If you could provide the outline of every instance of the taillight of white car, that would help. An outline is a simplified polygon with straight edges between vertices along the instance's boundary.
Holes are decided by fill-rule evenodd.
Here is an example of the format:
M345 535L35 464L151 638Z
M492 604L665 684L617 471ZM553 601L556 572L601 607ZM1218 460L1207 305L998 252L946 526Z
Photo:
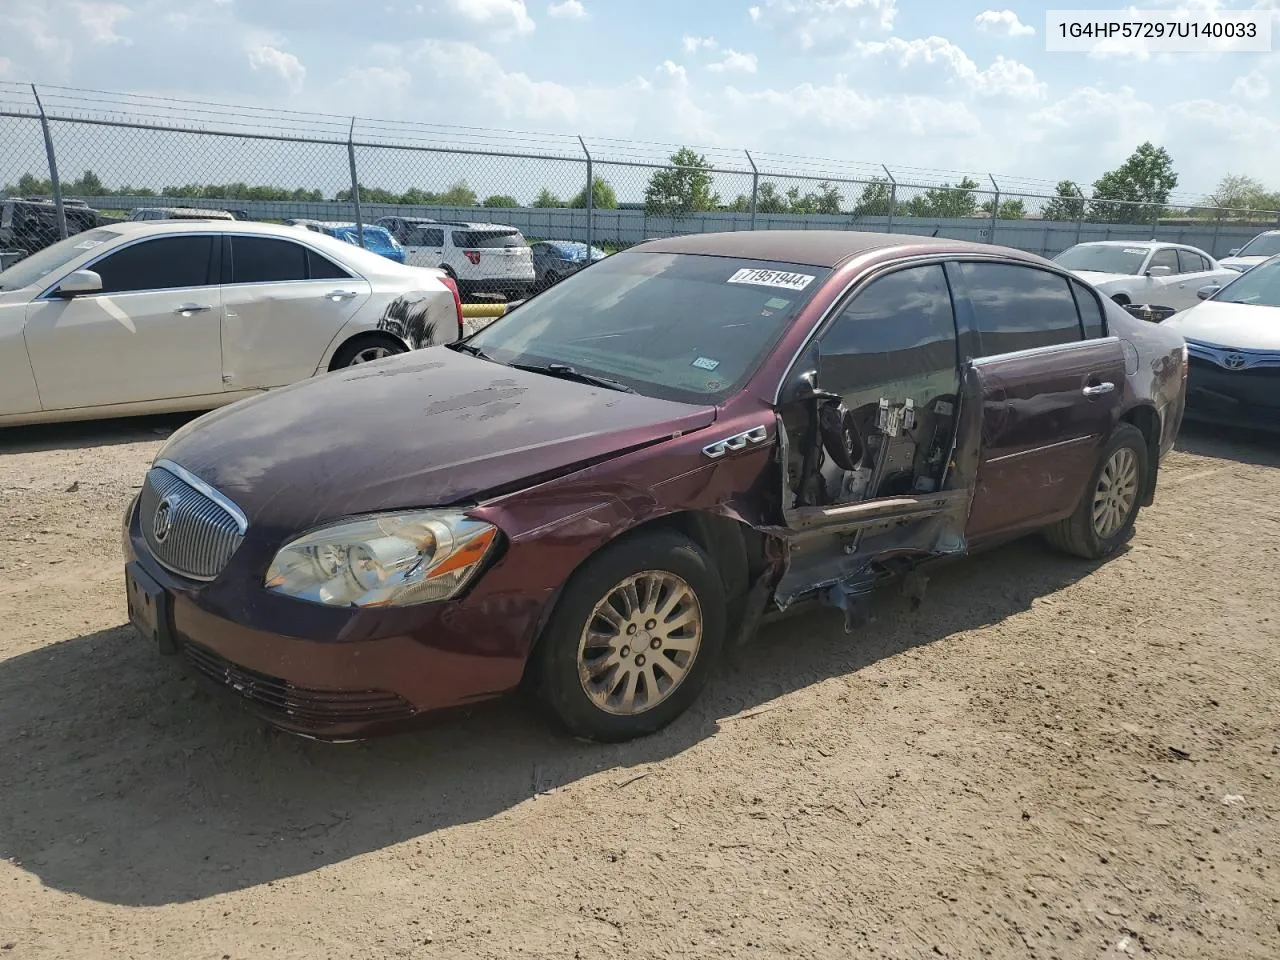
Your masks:
M440 280L452 294L456 314L458 334L460 340L464 334L464 317L462 304L458 287L454 279L446 274L442 274Z

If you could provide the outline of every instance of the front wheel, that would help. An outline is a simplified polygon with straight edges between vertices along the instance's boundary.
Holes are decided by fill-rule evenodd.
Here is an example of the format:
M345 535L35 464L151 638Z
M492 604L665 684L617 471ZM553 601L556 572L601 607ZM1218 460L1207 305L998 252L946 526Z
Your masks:
M1131 537L1149 470L1149 456L1146 438L1136 427L1123 422L1115 430L1110 441L1104 448L1084 494L1075 512L1044 531L1046 539L1059 550L1088 559L1099 559L1112 553Z
M700 694L722 646L726 627L726 602L723 584L711 558L699 546L677 533L666 531L638 535L603 549L574 575L558 603L535 654L536 687L540 700L574 735L602 742L619 742L654 733L683 713Z

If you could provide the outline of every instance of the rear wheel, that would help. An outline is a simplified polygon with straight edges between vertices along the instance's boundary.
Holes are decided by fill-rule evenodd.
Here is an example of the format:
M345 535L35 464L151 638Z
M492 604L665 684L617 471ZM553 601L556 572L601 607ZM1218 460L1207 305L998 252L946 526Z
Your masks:
M1076 511L1069 517L1044 530L1046 539L1055 547L1065 552L1088 559L1099 559L1110 554L1131 537L1149 469L1147 440L1139 429L1127 423L1118 425L1102 454Z
M346 344L335 355L331 369L339 369L407 352L404 345L388 337L380 336L356 340Z
M701 692L721 648L726 626L726 603L723 584L711 558L698 546L677 533L666 531L639 535L603 549L573 576L554 611L535 655L536 687L540 701L575 735L603 742L624 741L656 732L684 712Z

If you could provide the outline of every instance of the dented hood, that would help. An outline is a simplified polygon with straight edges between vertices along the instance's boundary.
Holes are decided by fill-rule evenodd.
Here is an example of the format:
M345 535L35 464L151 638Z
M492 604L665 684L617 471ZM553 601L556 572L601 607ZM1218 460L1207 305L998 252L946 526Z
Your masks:
M251 523L294 530L358 513L460 503L548 478L611 455L709 425L715 419L715 410L609 390L515 369L436 347L322 376L225 407L188 424L175 433L159 454L194 473L237 503Z

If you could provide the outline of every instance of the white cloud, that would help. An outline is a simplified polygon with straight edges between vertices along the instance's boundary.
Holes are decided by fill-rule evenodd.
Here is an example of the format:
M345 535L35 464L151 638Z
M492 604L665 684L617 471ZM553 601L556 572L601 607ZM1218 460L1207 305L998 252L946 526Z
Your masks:
M979 30L1000 34L1013 37L1034 35L1036 31L1034 27L1022 23L1014 11L1007 9L999 11L988 9L976 16L974 21Z
M732 49L726 49L722 60L707 65L707 70L718 73L729 72L740 72L753 74L757 72L758 64L757 56L752 53L740 53Z
M707 37L687 36L682 37L682 44L683 48L686 53L696 53L700 49L714 50L717 46L717 42L714 37Z
M1246 74L1236 77L1229 91L1232 95L1253 102L1263 100L1270 96L1271 89L1268 77L1258 70L1253 70Z
M678 65L669 59L664 61L658 68L659 72L682 83L687 82L687 73L685 67Z
M909 40L893 37L886 41L855 42L854 50L864 56L892 56L903 69L919 62L930 64L938 63L946 66L958 82L979 96L1031 100L1043 99L1047 93L1047 84L1037 81L1033 70L1020 62L999 56L988 69L980 70L972 59L959 47L942 37L931 37Z
M580 0L562 0L562 2L553 2L548 5L547 14L553 18L575 20L587 19L588 15L586 10Z
M273 73L280 77L291 91L296 93L302 89L307 70L295 55L280 50L273 46L262 44L250 47L247 52L249 62L252 70Z
M753 22L773 29L807 53L843 53L854 39L868 29L891 30L897 13L897 0L764 0L761 4L749 8L749 14Z
M115 3L101 3L77 2L72 5L80 23L88 34L91 42L101 45L110 45L116 43L130 44L130 41L118 34L115 28L119 22L131 16L132 12L125 6Z
M529 15L524 0L446 0L446 6L457 16L487 30L493 30L497 36L531 33L535 28L535 23Z

